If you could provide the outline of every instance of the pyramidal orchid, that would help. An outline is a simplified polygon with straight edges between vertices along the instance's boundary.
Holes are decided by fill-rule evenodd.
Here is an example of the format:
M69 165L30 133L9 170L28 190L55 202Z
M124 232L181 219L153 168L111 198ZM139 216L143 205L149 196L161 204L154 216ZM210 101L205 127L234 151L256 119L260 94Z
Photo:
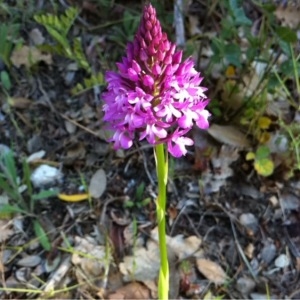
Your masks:
M104 105L103 109L105 113L104 120L108 122L113 133L111 140L114 144L115 149L123 148L130 149L137 134L140 140L146 139L151 144L155 145L165 143L170 154L176 158L186 154L186 146L193 145L193 140L186 136L194 124L203 129L208 127L209 112L205 110L208 100L205 94L206 88L199 85L203 79L195 69L193 61L190 57L182 62L182 51L176 51L176 46L168 40L167 34L163 32L154 8L150 4L145 6L138 30L133 41L128 43L125 56L120 63L117 63L118 72L110 71L106 73L106 80L108 84L108 91L103 94Z
M128 43L125 56L120 63L117 63L118 72L110 71L106 73L107 91L103 94L104 106L103 104L104 118L113 132L112 140L115 149L123 148L127 149L131 147L136 136L141 140L145 139L154 146L158 184L158 195L156 203L156 207L160 253L160 267L158 287L159 299L168 299L169 283L169 275L168 256L166 240L166 188L168 176L168 153L175 157L181 157L187 153L186 146L193 146L193 140L186 135L195 124L200 128L204 129L208 127L209 112L205 109L209 101L205 94L206 88L199 85L203 79L195 69L193 61L190 57L182 62L182 51L177 51L175 44L169 41L167 35L163 32L155 10L150 3L145 6L139 27L133 41Z

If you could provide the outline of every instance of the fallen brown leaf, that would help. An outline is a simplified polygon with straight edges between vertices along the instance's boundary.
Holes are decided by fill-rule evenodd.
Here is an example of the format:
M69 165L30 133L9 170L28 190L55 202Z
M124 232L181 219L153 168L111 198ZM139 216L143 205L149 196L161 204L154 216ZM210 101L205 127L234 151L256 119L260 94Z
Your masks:
M10 225L8 220L0 220L0 243L1 243L7 240L14 232L11 228L11 225Z
M277 19L282 22L283 25L291 28L294 29L299 25L300 21L300 11L298 6L298 9L292 5L294 4L288 4L287 8L283 5L279 5L275 11L274 13Z
M90 195L94 198L99 198L104 192L106 188L107 183L106 174L104 170L102 169L98 169L93 175L90 182L89 187L89 191Z
M32 100L22 97L12 97L14 98L9 97L8 100L9 105L12 107L19 109L27 109L31 106L32 102Z
M198 270L209 280L217 285L225 283L227 278L226 274L222 268L216 263L210 260L201 258L196 260L196 262Z
M136 282L132 282L120 288L113 293L108 296L108 299L150 299L150 292L148 288L140 283Z
M250 143L247 138L245 134L243 134L240 130L233 126L222 126L220 125L212 124L208 130L207 129L208 132L213 138L222 143L237 147L244 148L250 147Z
M44 54L38 49L34 47L30 47L25 45L22 48L14 50L11 57L11 60L14 66L19 67L23 65L27 66L25 67L30 67L40 61L43 61L50 65L52 64L52 56L49 54Z

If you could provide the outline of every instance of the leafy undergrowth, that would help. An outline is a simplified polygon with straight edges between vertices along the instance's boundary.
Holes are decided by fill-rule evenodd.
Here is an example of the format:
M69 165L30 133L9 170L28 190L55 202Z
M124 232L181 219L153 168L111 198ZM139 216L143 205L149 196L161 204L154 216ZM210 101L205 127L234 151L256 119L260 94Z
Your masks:
M122 56L128 40L132 39L139 22L141 7L136 1L37 1L18 2L0 1L1 24L0 29L0 202L1 282L0 293L2 299L70 299L148 299L157 297L157 279L159 266L155 206L157 187L153 151L147 144L138 143L128 151L114 151L107 142L108 133L102 120L101 93L105 88L104 75L106 70L113 69ZM186 56L193 55L209 89L211 125L208 131L193 130L194 145L183 159L170 161L168 200L168 240L170 267L170 298L215 299L259 299L300 298L300 284L297 279L300 266L300 190L299 171L300 167L299 62L299 32L300 8L293 1L192 1L180 10L185 16L184 48ZM178 36L174 25L173 1L153 1L164 29L172 37Z

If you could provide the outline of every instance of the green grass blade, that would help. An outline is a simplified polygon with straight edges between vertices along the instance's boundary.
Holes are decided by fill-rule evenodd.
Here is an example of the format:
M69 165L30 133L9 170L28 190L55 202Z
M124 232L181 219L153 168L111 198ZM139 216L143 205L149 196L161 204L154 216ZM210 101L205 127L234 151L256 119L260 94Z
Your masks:
M34 220L33 223L35 233L40 242L42 246L46 251L50 251L51 249L51 244L47 235L40 223L36 220Z

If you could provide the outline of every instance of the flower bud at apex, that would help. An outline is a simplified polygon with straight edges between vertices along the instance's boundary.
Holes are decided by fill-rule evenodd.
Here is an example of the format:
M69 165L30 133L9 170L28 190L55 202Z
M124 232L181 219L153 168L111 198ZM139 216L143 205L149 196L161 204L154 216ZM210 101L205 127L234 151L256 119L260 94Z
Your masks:
M150 21L146 21L146 26L145 26L147 30L151 30L152 28L152 23Z
M207 128L209 124L208 119L210 114L205 108L209 101L205 94L206 88L201 86L202 76L195 70L193 60L189 58L182 62L182 51L176 51L176 45L169 41L166 33L162 31L161 25L156 15L156 9L149 3L144 8L139 27L133 41L128 43L125 55L121 62L117 63L118 72L110 71L106 73L107 91L103 93L103 102L104 120L108 123L110 128L115 133L111 139L115 149L123 148L127 149L132 146L135 136L139 135L140 140L145 139L152 144L166 143L169 153L175 157L179 157L187 153L186 146L191 146L194 142L186 136L194 124L201 128Z
M150 15L152 15L156 16L156 10L150 5L149 4L148 11Z

